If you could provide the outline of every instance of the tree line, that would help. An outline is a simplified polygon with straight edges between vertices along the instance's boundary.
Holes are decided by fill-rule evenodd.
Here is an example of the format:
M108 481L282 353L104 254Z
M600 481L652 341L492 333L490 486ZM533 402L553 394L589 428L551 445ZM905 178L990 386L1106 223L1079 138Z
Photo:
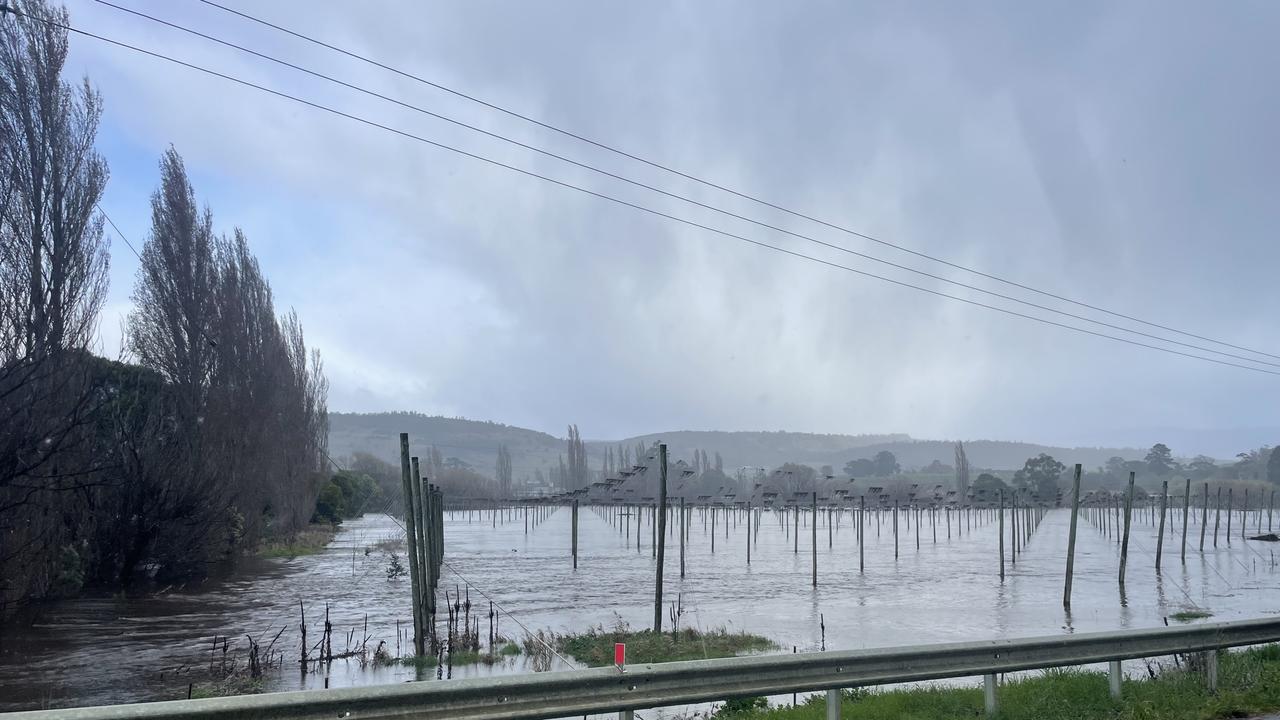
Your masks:
M109 176L107 163L94 147L104 102L87 78L73 85L61 78L68 51L66 9L28 0L21 15L0 20L0 341L0 615L27 599L75 593L88 583L118 588L147 577L165 580L194 577L269 537L291 534L311 520L326 470L327 384L318 353L307 348L297 314L277 312L270 286L241 229L215 234L211 210L199 204L180 155L171 147L160 160L159 184L150 201L151 228L142 246L120 361L93 354L97 324L108 287L109 246L99 205Z

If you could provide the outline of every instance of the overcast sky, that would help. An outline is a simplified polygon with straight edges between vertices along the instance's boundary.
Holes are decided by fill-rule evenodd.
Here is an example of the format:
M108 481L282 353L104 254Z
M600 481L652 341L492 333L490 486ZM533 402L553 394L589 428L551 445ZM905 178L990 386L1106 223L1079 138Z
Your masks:
M71 74L88 73L107 101L98 143L113 170L103 206L136 245L146 237L158 158L170 142L180 151L220 233L242 227L273 285L280 309L295 306L329 373L333 411L415 410L527 426L561 435L572 421L591 439L671 429L777 429L1099 445L1170 443L1177 454L1227 454L1280 439L1280 378L1124 345L938 298L680 225L88 39L74 37ZM1280 84L1275 83L1280 6L1269 2L1204 3L490 2L222 2L639 155L857 231L1065 296L1238 345L1280 354L1274 330L1280 305ZM328 104L390 126L759 240L966 297L978 296L627 186L84 0L68 0L73 24ZM190 1L119 2L665 189L836 244L1007 293L1011 289L670 176ZM101 335L104 353L118 350L137 260L117 241Z

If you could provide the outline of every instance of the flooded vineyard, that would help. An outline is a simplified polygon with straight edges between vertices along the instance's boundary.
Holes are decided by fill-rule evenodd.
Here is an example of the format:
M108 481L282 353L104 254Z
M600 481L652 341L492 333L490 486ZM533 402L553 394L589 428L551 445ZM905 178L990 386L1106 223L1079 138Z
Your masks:
M749 561L746 513L690 509L682 579L678 512L668 524L664 600L681 605L681 627L743 630L769 637L785 652L857 648L1159 626L1183 611L1207 612L1219 621L1276 613L1278 581L1273 543L1242 538L1239 511L1228 540L1225 517L1213 543L1215 517L1210 509L1204 551L1200 551L1201 514L1191 511L1183 562L1181 511L1168 513L1160 574L1156 572L1158 512L1135 508L1125 587L1118 586L1120 536L1112 510L1083 510L1079 524L1071 612L1064 611L1062 597L1070 512L1048 510L1015 555L1006 513L1004 580L999 577L999 526L995 512L899 513L896 558L892 512L867 513L861 553L851 512L802 511L797 538L795 511L756 513ZM404 532L391 516L373 515L347 522L324 553L287 560L254 560L233 577L137 598L107 597L74 599L32 609L6 625L0 635L0 711L180 698L227 663L244 663L250 635L269 659L262 684L266 691L435 679L438 669L364 661L358 656L301 666L300 612L305 609L309 645L321 637L327 605L335 656L367 643L366 661L380 642L392 656L409 653L411 629L409 578L388 578L389 554ZM490 599L496 604L497 633L519 642L529 630L579 631L593 625L645 627L652 623L654 567L652 512L582 506L576 570L571 555L571 511L547 507L540 522L520 508L445 513L446 556L440 579L441 602L461 591L486 636ZM493 663L453 666L451 676L532 671L523 654ZM1265 509L1245 518L1248 536L1267 529L1272 520ZM817 535L817 586L812 585L813 539Z

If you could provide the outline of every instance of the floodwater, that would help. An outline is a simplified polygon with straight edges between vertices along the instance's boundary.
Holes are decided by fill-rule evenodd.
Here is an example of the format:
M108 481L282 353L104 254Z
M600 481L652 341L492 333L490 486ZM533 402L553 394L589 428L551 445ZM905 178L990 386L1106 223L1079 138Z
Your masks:
M800 527L799 550L778 516L766 512L747 566L745 515L738 515L726 531L723 513L716 520L714 554L709 517L694 509L686 552L686 576L681 580L676 520L666 548L664 600L682 603L684 627L744 630L768 636L786 652L822 650L834 650L1160 626L1168 615L1182 610L1207 609L1215 621L1259 617L1276 613L1279 582L1272 543L1241 540L1237 512L1229 545L1225 517L1214 549L1212 510L1204 552L1199 551L1199 514L1193 511L1184 565L1180 558L1181 512L1171 513L1160 575L1154 569L1157 531L1150 515L1136 510L1125 592L1118 587L1119 541L1081 517L1071 610L1064 613L1062 601L1069 512L1050 511L1000 581L996 523L988 519L960 532L954 517L949 539L942 514L937 517L937 540L927 514L916 546L916 529L902 516L897 560L890 517L867 516L864 572L860 572L855 527L847 512L829 533L825 513L818 514L818 587L811 587L811 526ZM388 557L375 544L404 535L394 518L374 514L348 522L325 552L310 557L253 562L234 577L145 597L83 598L41 606L0 627L0 710L79 706L180 698L222 661L213 637L230 637L229 657L242 658L250 634L264 647L283 629L273 648L285 651L285 666L267 671L267 690L282 690L431 679L437 671L339 661L304 674L299 670L299 602L305 606L309 643L318 639L328 603L336 654L368 634L370 649L384 640L394 654L411 626L408 578L387 580ZM487 598L498 603L498 633L519 639L526 630L572 631L623 622L640 629L653 623L654 559L647 513L637 542L636 517L610 521L607 510L581 510L578 569L571 566L570 511L562 507L525 531L524 514L517 508L496 521L490 512L454 513L446 516L446 563L440 593L471 584L470 599L487 635ZM454 667L453 676L530 671L518 657L497 666ZM1252 535L1260 518L1253 514L1247 527Z

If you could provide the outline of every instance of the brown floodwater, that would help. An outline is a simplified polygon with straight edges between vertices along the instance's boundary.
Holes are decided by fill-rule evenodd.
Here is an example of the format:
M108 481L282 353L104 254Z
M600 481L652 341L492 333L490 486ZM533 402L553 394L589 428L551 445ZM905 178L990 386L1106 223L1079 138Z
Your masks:
M915 531L903 519L896 561L890 521L866 525L865 572L858 572L858 547L848 514L828 533L824 516L818 532L819 587L810 586L810 528L801 528L798 554L788 527L767 513L746 565L746 523L717 521L714 554L702 511L694 511L683 581L679 575L679 552L674 533L667 544L664 598L682 603L684 627L741 629L770 637L784 650L846 649L1159 626L1178 610L1207 609L1215 621L1265 616L1280 611L1280 583L1272 543L1243 540L1237 535L1199 552L1199 526L1193 512L1185 565L1180 559L1180 527L1171 522L1160 575L1154 569L1156 530L1148 515L1134 525L1125 592L1117 586L1118 539L1081 520L1071 614L1061 607L1068 512L1050 511L1014 564L1006 557L1006 578L998 579L997 526L989 522L949 537L939 516L937 541L926 516L917 550ZM287 560L254 560L243 563L235 574L140 597L85 597L33 607L0 628L0 711L185 698L190 683L203 683L223 660L213 638L229 637L229 656L242 663L248 635L285 652L285 662L266 673L265 689L280 690L435 679L436 671L338 660L305 673L299 669L299 602L305 606L309 642L317 640L328 604L336 653L364 636L402 650L410 623L408 578L387 579L388 557L375 545L404 535L395 520L382 514L347 521L331 545L320 554ZM528 629L580 630L592 625L650 625L655 564L647 519L636 548L636 530L583 507L578 568L570 562L569 512L563 508L526 532L519 510L495 523L490 514L454 513L446 518L446 560L440 592L472 583L471 600L487 635L487 595L498 603L498 633L518 640ZM531 671L518 656L495 665L453 668L453 676Z

